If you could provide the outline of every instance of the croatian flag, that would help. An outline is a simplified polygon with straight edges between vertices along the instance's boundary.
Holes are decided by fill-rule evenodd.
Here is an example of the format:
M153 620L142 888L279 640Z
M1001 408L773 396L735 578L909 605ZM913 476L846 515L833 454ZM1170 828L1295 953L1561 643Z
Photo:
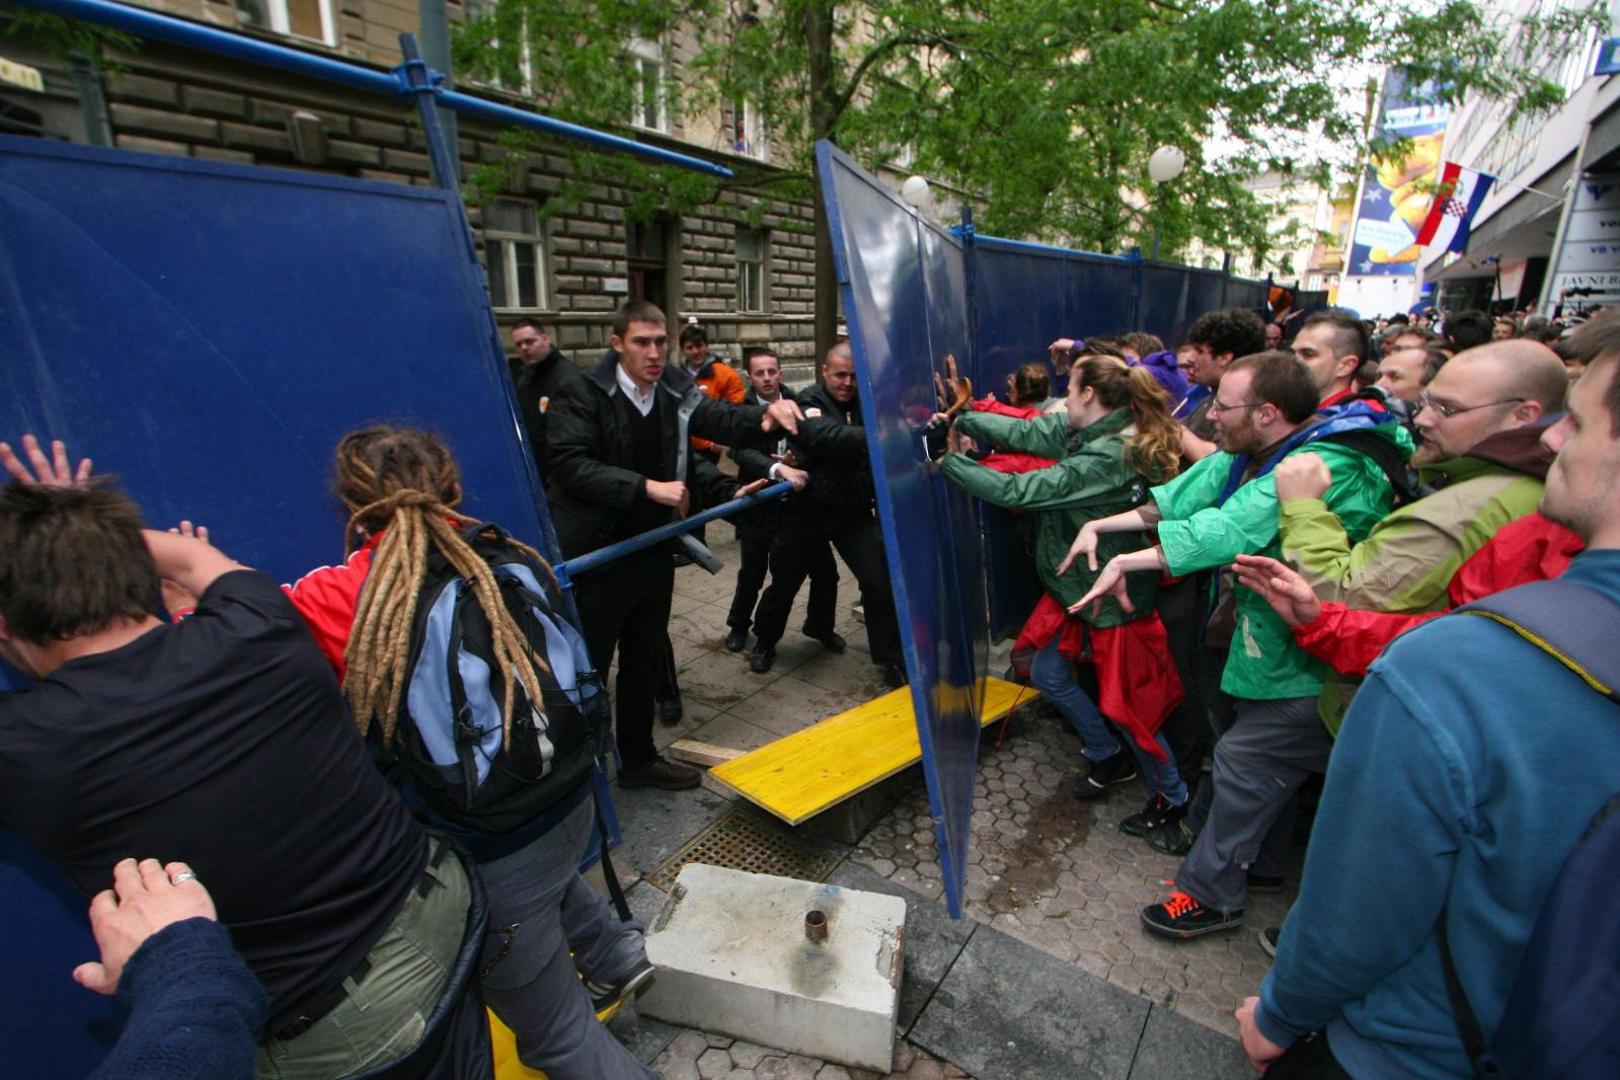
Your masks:
M1434 202L1416 238L1417 244L1425 246L1437 244L1447 251L1462 253L1468 243L1470 223L1496 177L1448 161L1444 167Z

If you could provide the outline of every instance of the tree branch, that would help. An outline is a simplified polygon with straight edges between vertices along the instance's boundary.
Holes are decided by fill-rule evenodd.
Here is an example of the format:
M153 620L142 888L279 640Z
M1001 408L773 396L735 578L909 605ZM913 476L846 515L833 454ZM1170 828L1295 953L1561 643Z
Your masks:
M834 123L846 109L857 92L863 79L872 66L903 46L939 45L949 47L949 41L941 35L903 34L893 36L874 45L863 58L852 73L844 88L836 94L833 100L832 119Z

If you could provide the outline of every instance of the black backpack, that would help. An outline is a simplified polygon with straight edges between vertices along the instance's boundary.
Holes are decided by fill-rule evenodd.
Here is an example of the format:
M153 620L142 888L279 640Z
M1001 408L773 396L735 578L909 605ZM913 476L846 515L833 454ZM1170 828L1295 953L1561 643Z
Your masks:
M1446 985L1464 1047L1477 1076L1530 1080L1571 1080L1620 1076L1620 921L1614 916L1614 898L1620 887L1620 794L1601 807L1562 864L1543 903L1510 991L1499 1027L1486 1038L1463 989L1450 952L1444 910L1441 915L1438 940ZM1457 610L1502 623L1564 664L1598 694L1620 705L1620 607L1592 589L1573 582L1553 580L1526 585L1484 598Z
M430 813L454 824L489 834L505 834L524 826L587 780L604 743L610 713L602 679L592 668L584 639L551 601L543 581L555 584L549 570L510 545L501 528L478 523L463 530L463 538L494 572L504 605L527 641L542 693L541 702L531 702L520 681L515 687L510 739L503 745L502 703L506 678L493 662L492 629L470 585L436 549L430 556L412 627L409 670L393 747L383 762Z

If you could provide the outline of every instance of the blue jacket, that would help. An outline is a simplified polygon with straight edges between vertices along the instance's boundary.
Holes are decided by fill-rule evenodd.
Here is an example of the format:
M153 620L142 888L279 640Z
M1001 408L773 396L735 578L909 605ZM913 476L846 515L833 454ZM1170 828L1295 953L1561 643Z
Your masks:
M249 1080L253 1075L257 1044L269 1007L261 985L237 953L225 928L212 920L195 918L172 924L152 935L136 950L124 968L116 995L132 1011L117 1045L93 1075L91 1080L174 1080L187 1077L211 1080Z
M1285 922L1275 965L1263 982L1258 1022L1264 1035L1282 1045L1325 1025L1334 1055L1356 1079L1471 1076L1446 993L1436 941L1436 921L1444 907L1458 973L1487 1038L1498 1025L1528 937L1559 867L1595 813L1620 787L1620 728L1615 707L1552 658L1488 618L1457 614L1425 624L1394 642L1373 665L1344 722L1331 759L1298 901ZM1601 549L1581 554L1564 574L1620 603L1620 549Z

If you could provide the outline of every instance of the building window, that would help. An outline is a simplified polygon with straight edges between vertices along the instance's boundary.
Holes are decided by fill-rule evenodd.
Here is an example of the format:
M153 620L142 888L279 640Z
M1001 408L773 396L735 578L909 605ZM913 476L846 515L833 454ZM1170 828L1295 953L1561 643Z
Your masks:
M474 75L475 80L512 93L526 95L531 92L533 83L533 61L529 44L529 29L520 6L509 12L508 17L502 19L497 0L464 0L465 17L469 21L488 19L496 20L497 29L506 33L491 33L488 41L490 52L495 58L493 71L484 73L487 77L481 79ZM514 55L502 48L507 40L516 40L518 45ZM516 21L515 32L511 24Z
M235 0L239 22L279 33L322 42L329 45L335 44L334 21L330 0Z
M535 310L548 308L547 269L544 244L538 223L535 204L520 200L496 199L484 207L483 220L484 245L492 304L496 310Z
M735 246L738 271L738 306L740 311L763 313L768 311L768 234L763 230L737 228Z
M732 133L733 151L760 160L767 160L767 141L764 119L758 108L750 101L743 99L732 102Z
M635 76L635 97L631 119L632 125L660 132L669 132L665 86L666 67L661 50L657 44L640 39L631 41L629 49L632 70Z

